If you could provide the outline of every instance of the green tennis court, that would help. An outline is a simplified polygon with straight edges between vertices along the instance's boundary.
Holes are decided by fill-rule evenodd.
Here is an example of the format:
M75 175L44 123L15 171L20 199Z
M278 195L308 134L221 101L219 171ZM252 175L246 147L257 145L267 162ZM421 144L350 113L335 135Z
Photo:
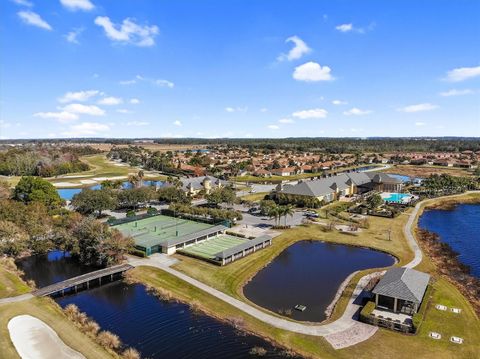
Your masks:
M222 251L236 246L245 242L247 240L237 237L228 235L224 234L226 235L221 235L198 244L187 247L185 249L179 250L180 253L184 253L192 255L198 257L209 259L214 259L216 254Z
M164 241L198 232L205 229L212 228L213 226L209 224L161 215L151 217L142 219L113 226L126 236L130 236L134 239L136 246L145 248L148 254L159 251L158 246Z

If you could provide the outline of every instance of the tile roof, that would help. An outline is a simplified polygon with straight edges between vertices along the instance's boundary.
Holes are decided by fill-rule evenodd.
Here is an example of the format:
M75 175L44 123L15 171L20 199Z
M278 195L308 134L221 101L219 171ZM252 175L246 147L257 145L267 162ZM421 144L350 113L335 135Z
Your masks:
M419 304L422 300L430 279L430 275L408 268L403 268L395 267L390 269L389 269L372 291L375 294L406 300Z

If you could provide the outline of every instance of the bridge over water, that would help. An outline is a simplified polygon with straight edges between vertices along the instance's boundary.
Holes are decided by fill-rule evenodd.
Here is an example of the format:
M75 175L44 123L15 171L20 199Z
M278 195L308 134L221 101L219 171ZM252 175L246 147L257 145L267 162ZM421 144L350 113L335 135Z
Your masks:
M129 264L122 264L110 267L91 272L56 283L37 289L31 293L35 296L40 297L52 295L63 294L67 291L73 290L76 292L83 289L89 289L91 284L96 284L101 285L103 280L113 281L115 277L120 278L127 271L133 268L133 266Z

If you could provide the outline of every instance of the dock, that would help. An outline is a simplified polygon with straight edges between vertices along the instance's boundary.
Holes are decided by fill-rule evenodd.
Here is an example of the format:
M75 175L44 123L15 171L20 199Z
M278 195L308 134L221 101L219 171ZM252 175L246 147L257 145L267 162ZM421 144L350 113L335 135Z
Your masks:
M129 264L120 264L122 265L117 265L91 272L75 277L44 287L38 289L32 292L33 295L37 297L41 297L59 294L64 295L66 291L74 290L76 292L83 289L89 289L91 283L101 285L103 280L112 281L117 277L117 279L122 277L125 272L133 268L133 266Z

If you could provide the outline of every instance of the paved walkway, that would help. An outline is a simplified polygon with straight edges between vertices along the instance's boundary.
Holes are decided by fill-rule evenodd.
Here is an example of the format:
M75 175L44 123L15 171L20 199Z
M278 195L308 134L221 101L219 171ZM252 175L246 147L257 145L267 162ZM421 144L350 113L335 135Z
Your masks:
M0 304L6 304L18 302L28 300L34 298L33 294L29 293L25 294L13 297L9 297L0 299Z

